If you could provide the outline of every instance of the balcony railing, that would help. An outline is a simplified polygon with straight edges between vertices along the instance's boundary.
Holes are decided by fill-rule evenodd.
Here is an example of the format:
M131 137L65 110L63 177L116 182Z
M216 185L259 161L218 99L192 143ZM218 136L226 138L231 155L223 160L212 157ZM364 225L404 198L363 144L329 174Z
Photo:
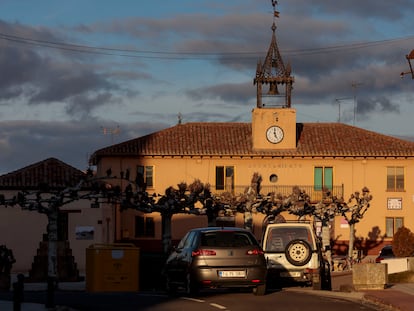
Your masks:
M283 196L287 196L293 193L293 189L295 185L276 185L274 186L261 186L260 194L265 195L271 193L279 194ZM323 193L322 189L317 188L312 185L296 185L302 191L303 191L310 196L312 202L321 201ZM217 190L214 185L211 188L213 194L220 194L224 192L230 192L236 196L244 193L249 186L239 186L229 187L222 190ZM344 185L332 186L331 192L333 196L340 198L344 198Z

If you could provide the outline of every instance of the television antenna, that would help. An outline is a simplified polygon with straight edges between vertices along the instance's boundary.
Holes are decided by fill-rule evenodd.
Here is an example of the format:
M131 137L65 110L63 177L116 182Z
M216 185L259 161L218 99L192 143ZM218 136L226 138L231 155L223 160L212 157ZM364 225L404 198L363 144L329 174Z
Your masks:
M353 89L354 110L353 115L354 115L353 122L354 127L355 125L356 120L357 104L357 88L363 84L363 83L356 82L352 82L351 85L351 86Z
M341 101L349 100L353 100L352 99L351 97L346 97L342 98L336 98L335 100L338 104L338 123L342 122L341 121Z

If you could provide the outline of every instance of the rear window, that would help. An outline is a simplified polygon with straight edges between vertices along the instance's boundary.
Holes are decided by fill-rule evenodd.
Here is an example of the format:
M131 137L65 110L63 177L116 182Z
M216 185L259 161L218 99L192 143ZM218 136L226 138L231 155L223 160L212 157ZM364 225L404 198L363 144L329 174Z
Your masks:
M313 247L312 237L311 233L308 228L302 227L276 227L270 229L267 236L266 246L265 251L284 252L285 249L288 243L293 240L298 239L307 241Z
M216 247L242 247L246 246L257 245L256 241L251 235L246 232L226 231L214 231L202 233L201 240L201 246Z

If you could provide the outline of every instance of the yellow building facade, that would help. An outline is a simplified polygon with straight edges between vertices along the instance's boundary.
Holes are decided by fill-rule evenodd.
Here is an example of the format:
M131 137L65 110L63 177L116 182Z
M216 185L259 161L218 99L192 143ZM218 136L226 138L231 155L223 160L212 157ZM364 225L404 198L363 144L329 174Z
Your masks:
M328 187L337 196L347 199L355 192L367 186L373 196L370 209L356 226L356 237L369 248L363 251L374 254L383 243L391 243L393 235L400 226L405 226L414 231L414 185L410 177L414 175L414 143L383 135L340 123L296 123L295 108L255 108L252 113L252 123L194 123L182 124L142 137L96 151L92 158L97 166L97 176L104 176L109 168L114 176L120 176L121 172L130 171L132 180L141 178L145 180L149 194L163 194L167 188L182 182L189 184L197 179L206 184L210 184L213 194L231 190L236 195L249 186L254 172L262 176L262 194L273 192L287 195L291 193L294 186L298 186L309 194L314 202L321 198L323 187ZM161 239L160 215L146 214L128 210L117 213L117 233L115 239L126 239L134 240L143 247ZM207 225L207 217L176 215L173 219L173 240L179 240L189 228ZM331 237L338 245L347 243L349 239L349 227L342 217L338 216L332 224ZM260 240L264 215L258 213L254 218L254 232ZM243 227L243 215L237 215L234 224ZM284 137L272 138L275 125ZM148 233L146 226L152 227Z

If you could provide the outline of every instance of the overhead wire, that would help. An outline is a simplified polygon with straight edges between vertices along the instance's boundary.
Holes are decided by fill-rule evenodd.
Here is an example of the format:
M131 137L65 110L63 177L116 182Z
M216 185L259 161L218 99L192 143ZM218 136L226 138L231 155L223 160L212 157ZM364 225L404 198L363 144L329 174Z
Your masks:
M261 56L263 52L252 51L240 52L206 52L184 51L177 52L167 51L142 50L136 49L126 49L103 47L68 43L23 37L2 33L0 33L0 39L12 42L48 48L63 50L73 52L93 54L109 56L115 56L136 58L159 59L174 59L181 60L204 59L211 59L215 57L220 57L221 59L232 58L236 56L239 58L256 58ZM338 52L349 50L368 48L369 47L394 43L402 41L413 40L414 34L410 36L365 42L355 42L347 44L336 45L323 47L286 50L281 51L288 56L293 56L317 54L322 54Z

